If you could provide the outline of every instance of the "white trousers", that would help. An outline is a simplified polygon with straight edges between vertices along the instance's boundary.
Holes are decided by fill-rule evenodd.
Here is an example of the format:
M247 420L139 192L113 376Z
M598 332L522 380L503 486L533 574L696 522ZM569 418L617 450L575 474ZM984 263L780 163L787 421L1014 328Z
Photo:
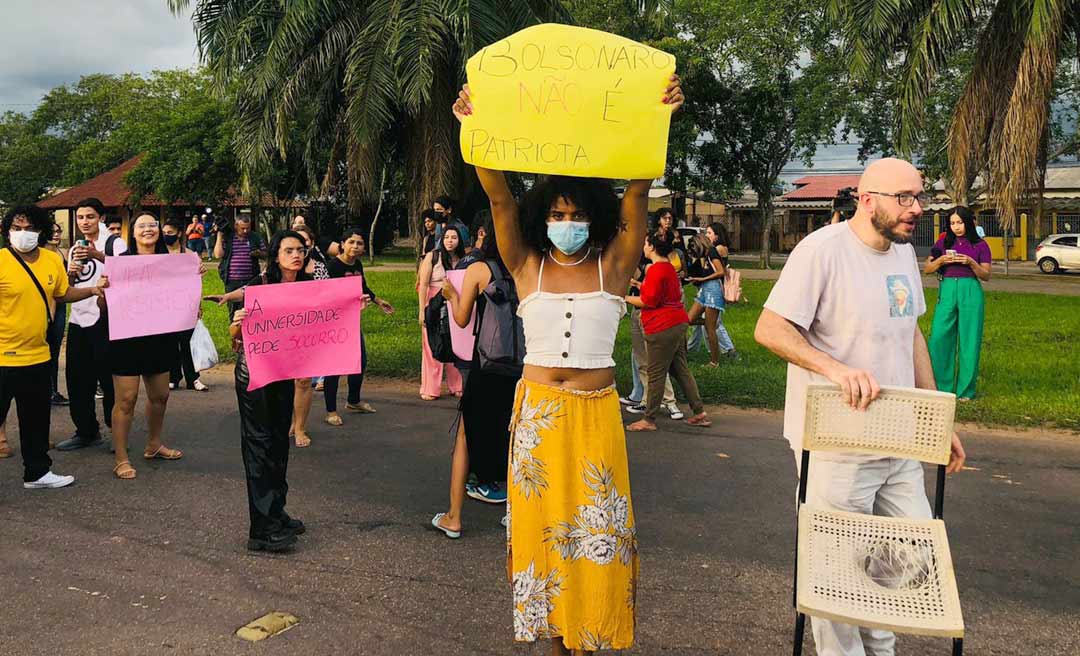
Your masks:
M925 490L922 464L915 460L892 458L875 459L862 456L812 452L811 456L806 501L811 506L883 516L930 519L932 514ZM895 637L892 632L858 627L853 625L811 618L814 641L819 656L890 656L894 654ZM800 453L796 451L796 469L800 467Z

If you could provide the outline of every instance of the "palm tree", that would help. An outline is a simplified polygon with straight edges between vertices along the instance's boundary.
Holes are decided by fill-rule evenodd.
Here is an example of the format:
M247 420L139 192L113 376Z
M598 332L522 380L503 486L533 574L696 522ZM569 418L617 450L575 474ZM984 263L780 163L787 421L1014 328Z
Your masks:
M902 54L896 112L895 144L901 153L911 153L925 122L925 106L936 76L959 50L976 45L974 63L954 110L949 129L948 150L953 196L959 202L968 202L975 175L983 174L988 198L998 210L1003 229L1012 229L1017 208L1031 190L1042 186L1047 156L1049 114L1058 64L1063 57L1077 58L1076 50L1066 52L1065 46L1080 25L1080 3L1069 0L829 0L830 15L838 22L854 77L868 79L883 73Z
M221 0L166 0L174 14L191 8L200 54L220 93L236 99L237 125L235 147L247 180L279 156L283 159L296 125L302 126L300 147L311 180L326 189L343 183L353 209L378 192L379 173L393 148L400 148L408 170L408 210L413 217L438 194L460 187L462 167L457 145L457 128L449 108L464 77L464 61L482 47L536 22L566 22L569 16L557 0Z

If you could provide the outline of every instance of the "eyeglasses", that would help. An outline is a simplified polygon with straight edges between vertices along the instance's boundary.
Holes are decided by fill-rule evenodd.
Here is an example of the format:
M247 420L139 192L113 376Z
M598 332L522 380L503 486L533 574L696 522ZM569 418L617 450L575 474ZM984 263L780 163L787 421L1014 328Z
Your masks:
M141 224L134 226L135 230L145 232L157 230L159 226L159 222L154 222L152 223L147 223ZM112 227L109 228L112 230Z
M588 221L589 218L587 213L579 211L569 215L572 220L582 222ZM548 218L553 220L560 221L569 214L559 211L550 211L548 214Z
M282 253L287 256L300 255L301 257L306 256L308 249L303 247L298 248L282 248Z
M902 207L911 207L916 199L919 203L920 207L926 207L932 199L930 195L924 193L915 195L907 192L895 193L868 191L865 193L896 198L898 204Z

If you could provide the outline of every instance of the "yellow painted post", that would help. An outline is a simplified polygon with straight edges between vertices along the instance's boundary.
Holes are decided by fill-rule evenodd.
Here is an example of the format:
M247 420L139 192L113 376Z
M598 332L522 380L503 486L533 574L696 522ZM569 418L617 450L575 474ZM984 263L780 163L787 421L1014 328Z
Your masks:
M1027 251L1028 215L1025 213L1020 214L1020 226L1019 245L1016 251L1018 261L1028 261Z
M940 212L935 212L933 218L934 231L933 233L934 241L936 244L937 238L941 231L940 224Z
M1058 230L1058 212L1052 212L1052 230L1051 234L1057 234Z

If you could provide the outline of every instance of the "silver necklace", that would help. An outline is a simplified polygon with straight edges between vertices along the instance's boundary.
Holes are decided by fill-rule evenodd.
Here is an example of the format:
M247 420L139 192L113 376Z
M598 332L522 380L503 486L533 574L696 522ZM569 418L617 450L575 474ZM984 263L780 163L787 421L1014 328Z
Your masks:
M552 261L561 266L565 267L569 267L576 266L580 264L586 260L591 254L592 247L589 247L586 252L586 253L582 258L575 262L569 263L564 263L559 261L552 255L550 250L548 251L548 255Z

